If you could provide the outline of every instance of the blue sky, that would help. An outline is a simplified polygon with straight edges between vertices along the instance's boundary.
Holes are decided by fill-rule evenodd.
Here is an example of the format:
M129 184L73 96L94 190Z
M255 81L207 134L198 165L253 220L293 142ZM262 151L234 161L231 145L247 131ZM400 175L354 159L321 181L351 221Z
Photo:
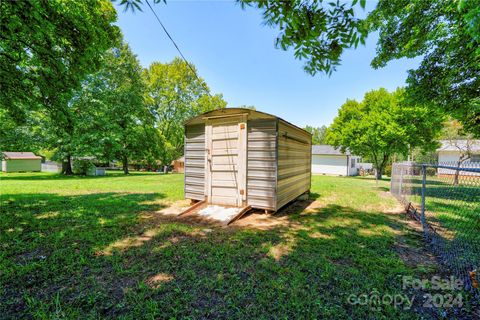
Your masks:
M414 68L418 65L419 59L403 59L390 62L385 68L375 70L370 67L370 63L375 54L377 35L370 35L365 46L361 46L355 50L349 50L344 54L342 65L330 77L319 74L313 77L303 71L303 62L295 59L292 51L284 51L274 48L274 40L279 31L263 25L260 11L252 8L243 11L239 5L231 1L169 1L165 4L158 4L153 6L162 21L188 60L197 67L199 75L206 80L213 93L222 93L230 108L242 105L254 105L258 110L277 115L299 126L311 125L316 126L329 125L337 113L338 108L349 98L361 100L365 92L381 87L391 90L404 85L408 69ZM179 55L146 5L141 12L123 11L123 7L117 7L119 24L125 38L145 68L153 61L167 62ZM375 3L369 2L366 7L372 7Z

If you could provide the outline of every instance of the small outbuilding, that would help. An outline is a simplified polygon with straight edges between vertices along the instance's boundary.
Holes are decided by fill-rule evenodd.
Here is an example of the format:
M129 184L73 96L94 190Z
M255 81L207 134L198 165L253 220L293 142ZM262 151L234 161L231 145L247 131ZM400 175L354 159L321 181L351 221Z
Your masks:
M360 157L352 155L348 150L344 153L330 145L312 145L312 173L316 174L320 174L344 176L352 176L358 174L357 165L360 159Z
M16 172L37 171L41 171L41 164L42 158L36 155L32 152L2 152L2 172Z
M311 134L300 128L276 116L253 110L238 108L227 108L209 112L193 118L185 123L185 198L203 201L213 204L242 207L248 206L269 211L276 211L293 200L309 192L311 183Z
M171 164L173 169L173 172L182 173L184 173L185 169L184 171L185 165L184 167L185 161L185 157L181 157L175 160L173 160Z

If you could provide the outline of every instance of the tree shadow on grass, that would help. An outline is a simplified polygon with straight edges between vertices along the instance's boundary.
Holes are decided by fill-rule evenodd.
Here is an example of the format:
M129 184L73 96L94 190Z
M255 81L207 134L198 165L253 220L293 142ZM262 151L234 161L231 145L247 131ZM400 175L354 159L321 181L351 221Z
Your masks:
M54 174L44 173L40 173L24 172L26 173L5 174L0 175L0 180L8 180L31 181L37 181L60 180L69 180L82 179L86 180L105 179L115 178L122 177L128 177L129 175L126 175L122 172L109 172L104 176L95 176L73 175ZM151 176L156 175L156 173L138 172L133 172L129 176Z
M311 192L309 194L309 199L314 200L318 199L320 196L320 194L319 193Z
M6 195L4 199L14 199L1 207L7 219L1 223L7 227L7 251L4 264L8 271L0 278L3 283L2 314L8 316L80 317L175 318L332 318L371 318L370 306L353 306L347 299L350 294L367 294L376 289L383 293L401 292L400 275L408 275L409 271L392 248L396 239L391 225L399 226L396 219L378 212L365 212L346 207L331 205L305 212L307 201L279 218L286 223L263 229L243 228L208 228L204 225L164 218L151 213L150 218L139 224L136 218L139 212L159 210L161 205L151 203L163 196L159 194L107 194L81 196L35 195ZM389 317L410 316L391 306L383 306L376 315ZM35 252L35 259L20 263L17 256L39 248L44 251Z
M94 257L97 250L129 234L138 232L137 227L142 212L159 210L165 206L160 202L165 196L159 193L140 194L110 193L64 196L56 194L1 194L0 199L0 281L0 312L8 317L15 317L23 313L29 302L34 309L36 301L40 302L44 299L50 299L65 289L72 288L83 282L84 273L90 264L99 267ZM24 299L24 294L32 293L35 299L30 301Z
M130 257L130 268L141 269L141 264L149 265L148 272L142 275L138 274L139 287L131 290L124 298L132 302L137 295L148 298L158 309L152 312L152 316L166 315L180 318L190 316L194 318L239 318L258 317L262 318L307 317L365 318L372 316L369 306L361 307L351 305L347 299L350 294L367 294L376 289L383 293L402 293L400 275L408 275L409 271L394 250L395 235L390 226L399 226L398 220L380 213L364 212L345 207L331 205L307 214L291 213L289 224L261 230L236 228L216 230L212 232L159 234L146 247L125 251L123 257ZM400 316L401 312L390 306L384 306L377 315ZM118 312L137 315L141 309L134 306Z

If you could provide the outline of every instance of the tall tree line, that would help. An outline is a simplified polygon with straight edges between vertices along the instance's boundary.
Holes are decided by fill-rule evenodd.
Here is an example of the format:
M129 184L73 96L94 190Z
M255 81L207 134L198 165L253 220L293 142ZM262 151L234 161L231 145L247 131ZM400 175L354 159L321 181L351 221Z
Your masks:
M142 68L137 58L127 44L123 43L120 31L114 24L116 20L116 12L110 1L83 1L71 0L67 2L54 0L50 1L0 1L1 24L0 41L0 150L25 151L40 151L63 163L63 173L72 174L72 160L84 157L93 157L102 162L117 160L121 162L125 173L129 172L129 165L132 161L149 165L168 164L183 153L183 122L194 115L227 106L221 95L212 95L204 80L198 77L194 67L179 59L166 63L155 62L147 69Z
M327 127L324 125L320 127L314 127L307 125L304 129L308 132L312 134L312 144L317 145L326 144L326 137Z

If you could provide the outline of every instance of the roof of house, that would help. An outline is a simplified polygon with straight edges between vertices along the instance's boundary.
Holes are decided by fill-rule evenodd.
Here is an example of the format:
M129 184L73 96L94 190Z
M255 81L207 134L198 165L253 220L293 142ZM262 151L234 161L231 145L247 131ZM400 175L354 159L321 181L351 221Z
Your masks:
M41 157L40 156L36 156L33 152L2 152L5 159L14 160L19 159L28 160L37 159L41 159Z
M330 145L312 145L312 154L315 155L350 155L350 153L347 149L345 153L341 152L341 150Z
M436 150L439 151L463 151L468 149L472 152L480 152L480 140L440 140L441 146Z

